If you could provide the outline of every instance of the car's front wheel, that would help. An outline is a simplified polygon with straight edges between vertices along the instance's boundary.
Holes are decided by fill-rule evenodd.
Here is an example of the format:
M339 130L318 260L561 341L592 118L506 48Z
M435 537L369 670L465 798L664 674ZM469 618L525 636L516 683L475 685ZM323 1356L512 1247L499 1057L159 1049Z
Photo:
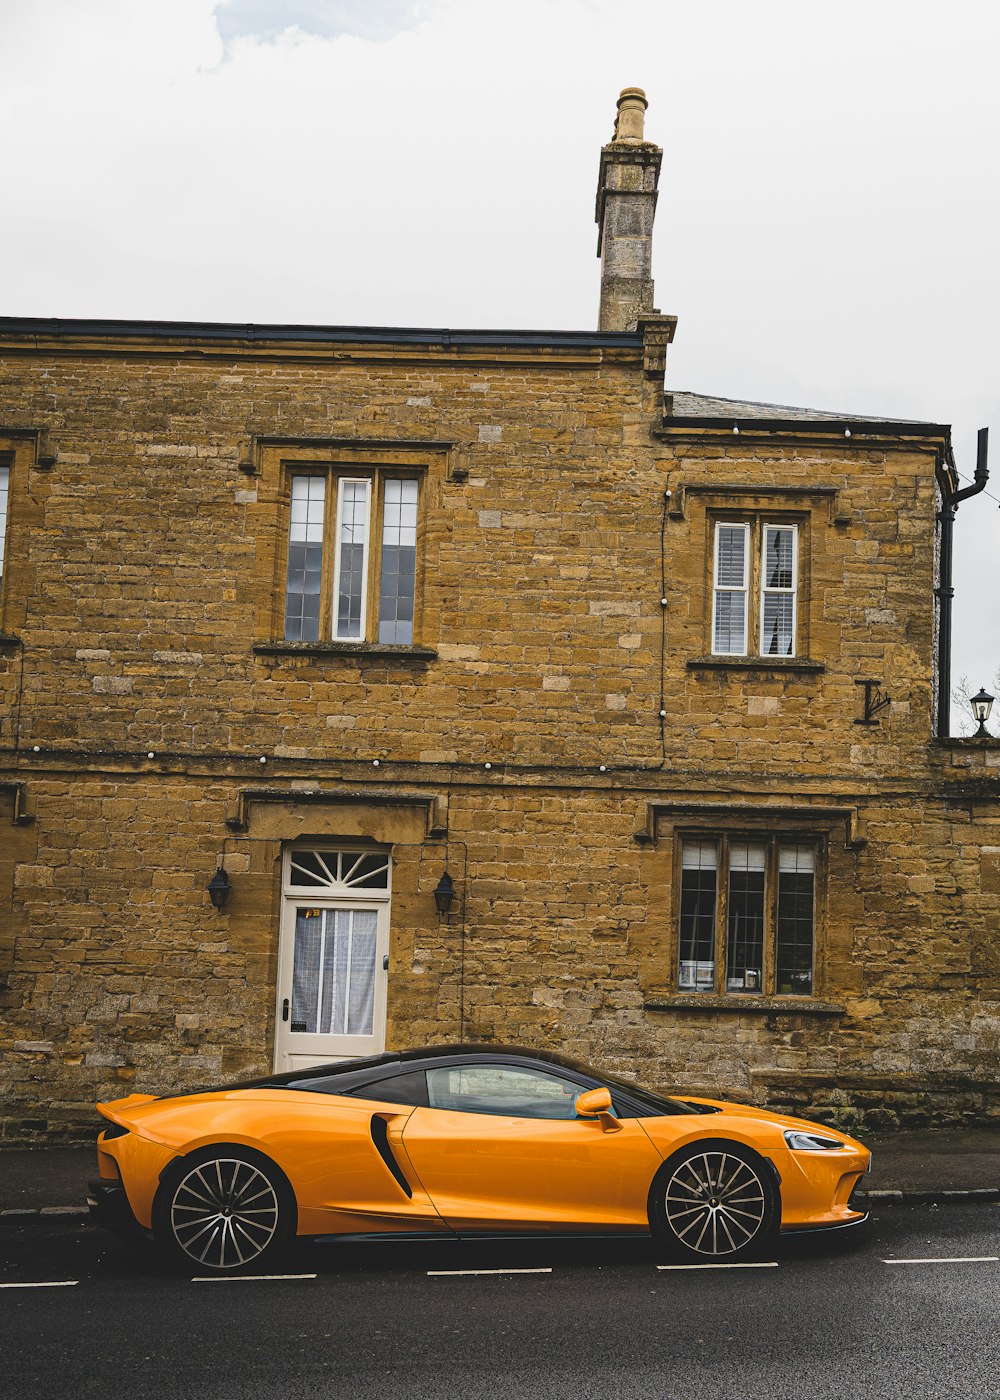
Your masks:
M650 1226L656 1238L675 1256L693 1262L732 1262L758 1256L772 1240L780 1213L778 1191L766 1162L740 1144L714 1139L683 1148L664 1163L653 1182L649 1202Z
M285 1177L278 1167L261 1154L236 1146L219 1146L196 1152L174 1165L162 1183L154 1205L153 1230L156 1243L176 1266L201 1269L207 1273L236 1272L265 1265L277 1257L294 1233L296 1220L295 1198Z

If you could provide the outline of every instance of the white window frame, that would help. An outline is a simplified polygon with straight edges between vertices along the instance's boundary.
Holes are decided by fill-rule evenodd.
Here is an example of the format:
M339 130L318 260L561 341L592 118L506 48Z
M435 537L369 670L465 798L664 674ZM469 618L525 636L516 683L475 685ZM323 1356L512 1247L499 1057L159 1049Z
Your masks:
M364 645L367 639L367 619L372 520L373 512L373 477L341 476L338 481L334 536L335 544L331 607L331 636L335 641ZM365 488L366 510L363 549L361 608L359 636L353 637L340 632L339 609L342 539L343 502L345 488L348 484L361 485Z
M2 589L5 566L6 552L7 519L9 512L10 487L12 472L11 462L0 460L0 598L2 598Z
M715 518L712 524L712 602L710 622L710 655L722 657L755 657L792 660L800 655L799 645L800 527L797 521L769 519L759 514L752 514L742 519ZM774 654L767 651L764 644L764 607L765 593L792 597L792 652ZM768 529L791 530L793 545L792 568L793 583L789 589L766 588L766 539ZM744 599L742 650L722 650L717 647L716 632L718 601L722 594L743 593ZM719 563L720 533L722 529L743 530L745 543L743 583L741 587L719 585ZM755 583L758 601L752 637L750 599Z
M712 655L725 656L744 656L748 654L749 592L750 581L749 576L752 539L749 522L741 521L715 520L714 525L713 558L713 596L711 626ZM718 604L721 595L733 595L741 592L744 600L743 615L743 636L741 649L724 651L716 649L716 640ZM719 586L719 550L722 529L742 530L744 536L743 581L741 587Z
M760 598L758 622L758 645L757 654L762 656L783 655L790 660L798 655L798 594L799 570L798 525L794 522L771 521L761 521L760 534ZM764 604L766 594L792 597L792 622L791 626L792 650L788 653L772 653L765 650L764 623ZM766 551L767 531L771 529L792 531L792 583L790 588L775 588L766 586Z

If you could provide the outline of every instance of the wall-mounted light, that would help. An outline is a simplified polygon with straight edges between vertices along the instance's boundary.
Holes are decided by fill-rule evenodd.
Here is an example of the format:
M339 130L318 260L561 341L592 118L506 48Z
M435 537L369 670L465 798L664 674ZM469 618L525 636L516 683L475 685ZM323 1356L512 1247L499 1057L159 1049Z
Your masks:
M220 865L213 876L207 887L212 904L218 911L222 912L230 893L230 883L228 875L224 868Z
M972 707L974 717L978 722L979 727L974 737L991 737L985 727L986 722L989 718L995 697L987 692L981 687L979 693L972 697L970 702Z
M440 916L444 917L448 914L455 898L455 887L452 879L446 867L433 891L436 908Z

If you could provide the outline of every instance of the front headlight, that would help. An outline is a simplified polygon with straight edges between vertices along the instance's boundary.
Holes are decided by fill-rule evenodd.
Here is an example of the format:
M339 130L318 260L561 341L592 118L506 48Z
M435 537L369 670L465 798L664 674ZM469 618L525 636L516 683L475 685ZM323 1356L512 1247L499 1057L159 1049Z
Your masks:
M792 1151L811 1151L809 1152L836 1150L846 1150L846 1144L839 1140L830 1138L817 1133L813 1133L802 1130L788 1130L783 1134L787 1145Z

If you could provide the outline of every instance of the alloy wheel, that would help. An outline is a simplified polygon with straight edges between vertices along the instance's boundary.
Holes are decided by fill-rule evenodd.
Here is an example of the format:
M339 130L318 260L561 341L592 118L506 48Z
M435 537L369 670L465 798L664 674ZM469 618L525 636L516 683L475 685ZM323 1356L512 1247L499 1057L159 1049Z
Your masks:
M665 1222L673 1238L693 1252L707 1257L731 1255L744 1251L762 1231L768 1214L768 1202L762 1181L752 1166L740 1156L720 1149L691 1154L679 1164L667 1182L663 1202Z
M274 1184L257 1166L241 1158L217 1157L200 1163L183 1176L170 1197L169 1228L177 1245L193 1262L213 1269L234 1269L252 1262L268 1248L278 1229L280 1208Z

